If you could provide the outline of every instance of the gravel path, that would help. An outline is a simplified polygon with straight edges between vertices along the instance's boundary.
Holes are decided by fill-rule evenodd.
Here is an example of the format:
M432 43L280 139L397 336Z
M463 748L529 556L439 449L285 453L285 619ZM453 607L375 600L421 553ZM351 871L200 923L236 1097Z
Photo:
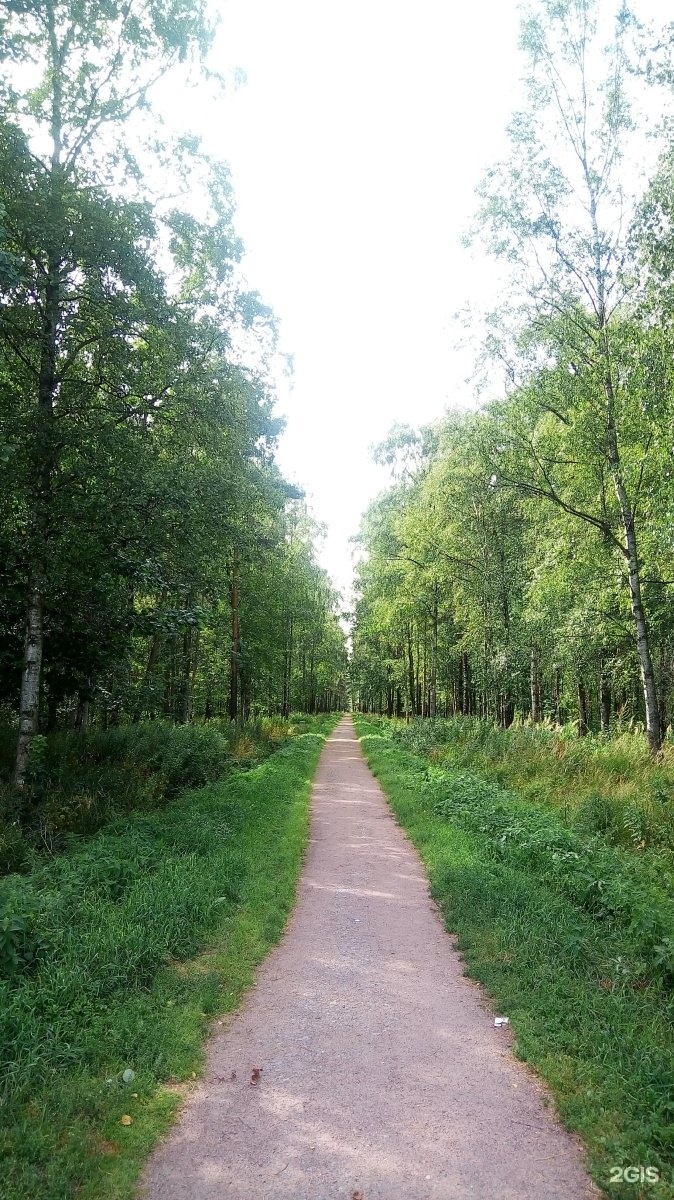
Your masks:
M144 1179L147 1200L362 1200L580 1200L598 1195L584 1173L580 1149L543 1103L545 1092L530 1072L511 1056L509 1030L494 1028L494 1014L462 972L462 964L429 898L427 879L415 850L392 818L380 788L366 766L350 718L345 718L327 743L315 780L312 835L296 908L281 945L269 955L239 1013L211 1040L206 1077L191 1094L173 1131L151 1158ZM258 1084L250 1084L253 1069L263 1068Z

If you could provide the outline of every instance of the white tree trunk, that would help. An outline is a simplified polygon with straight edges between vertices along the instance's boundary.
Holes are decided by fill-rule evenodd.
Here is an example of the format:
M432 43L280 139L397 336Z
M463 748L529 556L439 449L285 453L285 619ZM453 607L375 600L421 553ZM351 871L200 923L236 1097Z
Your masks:
M15 770L15 786L19 789L25 788L28 759L31 741L38 728L40 684L43 650L43 628L41 591L36 580L31 587L27 613L24 652L24 664L21 681L19 734Z

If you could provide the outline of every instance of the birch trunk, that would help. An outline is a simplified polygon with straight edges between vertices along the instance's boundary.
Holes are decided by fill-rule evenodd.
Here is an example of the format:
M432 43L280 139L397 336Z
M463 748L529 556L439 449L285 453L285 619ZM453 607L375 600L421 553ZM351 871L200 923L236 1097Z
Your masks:
M430 689L429 690L429 717L435 719L437 707L437 666L438 644L438 609L437 586L435 584L434 593L434 598L432 616L431 639Z
M636 540L633 525L627 525L625 535L631 610L636 632L636 638L646 715L646 723L649 746L653 753L658 753L662 744L662 728L659 711L655 675L650 649L648 627L641 594L640 572Z
M615 493L619 504L624 540L623 552L627 566L631 613L634 624L646 718L647 735L651 752L656 753L660 750L663 738L654 668L650 646L648 625L642 599L640 569L634 509L629 500L622 472L614 414L615 410L613 383L608 365L605 383L605 391L607 402L607 454L611 469ZM606 356L608 364L608 348L606 343Z
M239 565L238 555L234 554L231 573L230 594L231 620L230 671L229 706L229 719L236 722L238 714L238 696L240 649L240 619L239 608L240 598Z
M43 625L42 598L40 588L35 584L31 590L27 611L24 652L24 665L22 674L19 733L15 771L15 786L21 790L25 787L28 759L31 741L38 728L41 667L43 648Z
M465 715L471 715L472 707L472 689L470 671L470 662L468 654L465 651L462 657L462 681L461 712Z
M541 714L539 658L537 647L532 647L530 658L530 688L531 710L531 719L533 723L539 723Z
M286 648L284 655L283 686L283 692L282 715L287 719L290 713L291 703L292 677L293 645L293 618L291 613L289 620Z
M58 330L61 304L61 258L59 246L59 234L62 224L62 190L61 177L62 135L61 52L57 42L54 5L48 2L46 9L48 28L48 46L52 80L51 136L52 140L51 171L51 228L44 280L38 385L37 389L38 429L33 455L34 487L31 550L33 559L26 612L23 664L19 704L20 720L14 779L16 788L23 791L31 740L38 731L44 636L44 587L47 558L48 522L53 478L53 409L58 386L57 363Z
M553 669L553 696L555 708L555 720L558 725L562 723L561 718L561 672L559 666L555 665Z
M408 661L408 686L410 701L411 716L416 716L415 690L414 667L414 661L412 644L411 629L408 629L407 647Z
M600 728L603 735L608 736L610 729L611 706L612 698L610 678L604 662L602 662L600 676L600 694L599 698L600 702Z
M583 737L587 735L589 727L589 717L587 701L587 695L583 680L579 677L577 683L578 711L578 728L579 736Z

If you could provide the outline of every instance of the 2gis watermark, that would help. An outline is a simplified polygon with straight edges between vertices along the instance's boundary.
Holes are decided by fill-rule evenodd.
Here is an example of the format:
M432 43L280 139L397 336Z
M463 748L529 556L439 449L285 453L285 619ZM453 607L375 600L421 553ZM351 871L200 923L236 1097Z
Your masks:
M626 1167L616 1166L610 1168L609 1184L649 1184L653 1185L659 1183L661 1179L661 1174L658 1168L650 1166L631 1165Z

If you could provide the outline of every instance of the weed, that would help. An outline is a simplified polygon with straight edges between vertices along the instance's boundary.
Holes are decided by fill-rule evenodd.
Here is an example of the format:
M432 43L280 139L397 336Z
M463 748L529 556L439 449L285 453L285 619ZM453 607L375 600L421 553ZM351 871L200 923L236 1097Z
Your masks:
M516 725L504 730L478 718L461 717L457 718L404 722L368 721L371 729L387 724L389 738L414 753L420 754L437 764L468 768L511 788L531 802L555 809L587 832L603 833L612 844L638 850L660 849L672 852L674 864L674 745L667 741L658 760L653 760L643 733L619 731L611 739L592 734L580 740L571 726L559 727L548 724Z
M35 738L31 746L27 788L23 798L12 793L10 783L16 733L0 729L0 874L31 869L35 852L53 854L69 847L73 837L89 837L119 816L135 811L157 809L184 791L221 778L233 770L247 769L261 762L303 728L303 719L258 718L241 727L224 720L213 720L200 725L175 726L160 720L110 729L55 733Z

